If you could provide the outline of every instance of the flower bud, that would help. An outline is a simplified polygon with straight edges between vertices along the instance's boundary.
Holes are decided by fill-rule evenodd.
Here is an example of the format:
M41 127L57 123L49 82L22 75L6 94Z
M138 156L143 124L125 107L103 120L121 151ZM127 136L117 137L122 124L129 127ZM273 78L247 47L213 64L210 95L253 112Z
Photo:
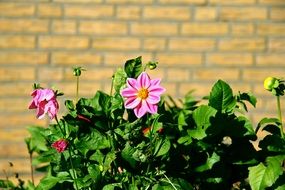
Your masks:
M276 87L278 87L278 83L279 83L277 78L273 77L267 77L264 81L264 88L269 91L271 91Z
M76 76L80 76L81 74L81 70L77 68L76 67L73 71L73 75Z
M56 149L58 153L59 152L60 153L66 150L68 146L68 141L64 139L59 139L61 140L58 140L52 144L52 147Z
M156 62L150 62L147 64L150 70L154 70L157 66L158 63Z

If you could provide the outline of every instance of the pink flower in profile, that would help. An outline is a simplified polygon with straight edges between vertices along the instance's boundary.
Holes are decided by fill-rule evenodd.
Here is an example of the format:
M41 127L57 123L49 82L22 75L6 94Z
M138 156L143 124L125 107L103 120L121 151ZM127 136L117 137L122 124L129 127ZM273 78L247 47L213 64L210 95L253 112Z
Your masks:
M53 90L51 89L37 89L32 92L31 96L33 96L33 98L29 106L29 109L36 109L37 111L37 117L38 119L42 119L46 113L47 113L51 120L52 119L56 116L56 115L58 111L59 107L58 103L56 99L56 96Z
M127 88L126 88L121 91L121 95L126 99L124 104L126 109L134 109L134 112L138 119L139 118L140 118L147 113L147 112L152 114L157 113L158 106L157 105L160 100L160 97L163 92L165 92L164 88L160 86L160 79L155 79L151 80L147 73L143 72L138 76L137 80L133 78L128 78L127 81Z
M64 139L62 139L55 141L52 145L52 147L56 149L58 153L59 152L60 153L66 150L68 146L68 141Z

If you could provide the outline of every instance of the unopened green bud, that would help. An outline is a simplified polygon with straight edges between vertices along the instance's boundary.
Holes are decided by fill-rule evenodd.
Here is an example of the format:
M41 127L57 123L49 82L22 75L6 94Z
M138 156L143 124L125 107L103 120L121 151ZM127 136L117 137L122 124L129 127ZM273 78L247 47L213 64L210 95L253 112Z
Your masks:
M76 67L74 68L73 69L73 75L76 76L81 76L81 71L85 71L86 70L81 67Z
M264 88L269 91L271 91L275 88L278 87L279 83L278 79L274 77L267 77L264 81Z
M154 70L157 66L158 62L150 62L147 64L150 70Z

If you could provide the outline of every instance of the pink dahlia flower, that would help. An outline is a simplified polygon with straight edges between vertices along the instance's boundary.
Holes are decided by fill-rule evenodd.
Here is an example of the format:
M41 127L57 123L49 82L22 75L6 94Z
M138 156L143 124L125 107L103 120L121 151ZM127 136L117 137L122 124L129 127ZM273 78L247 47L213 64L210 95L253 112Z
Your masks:
M138 76L138 78L137 79L129 78L127 80L127 88L126 88L121 91L121 95L126 99L124 104L126 109L134 109L134 112L138 119L139 118L140 118L147 113L147 112L152 114L157 113L158 106L157 105L160 100L160 97L163 92L165 92L164 88L160 86L160 79L155 79L151 80L147 73L143 72Z
M61 140L58 140L52 144L52 147L56 149L58 153L59 152L60 153L66 150L68 146L68 141L64 139L59 139Z
M46 113L47 113L51 120L52 119L56 116L56 115L58 111L59 107L58 103L56 99L56 96L53 90L49 89L37 89L32 92L31 96L33 96L33 98L29 106L29 109L36 109L37 111L37 117L38 119L42 119Z

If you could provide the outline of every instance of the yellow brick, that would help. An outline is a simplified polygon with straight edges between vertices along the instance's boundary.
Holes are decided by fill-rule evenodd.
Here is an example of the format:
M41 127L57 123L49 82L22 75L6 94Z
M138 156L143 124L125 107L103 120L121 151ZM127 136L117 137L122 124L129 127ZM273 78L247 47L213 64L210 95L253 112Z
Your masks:
M159 0L160 3L165 4L182 4L180 3L185 4L183 3L188 4L197 4L201 5L202 4L206 4L206 0Z
M12 82L14 83L4 83L0 85L0 96L3 97L22 96L22 97L26 96L26 97L30 95L32 88L32 82L28 83L17 81ZM10 121L10 118L9 119Z
M75 34L76 32L76 23L75 21L65 20L56 20L52 22L52 30L54 33L63 34Z
M93 97L95 94L97 90L101 90L101 86L100 82L96 82L92 81L94 82L88 82L80 83L79 89L79 93L80 97ZM65 96L70 97L75 97L76 93L76 84L73 82L61 82L63 83L58 83L57 82L56 87L61 90L60 91L64 92Z
M38 70L38 79L40 82L47 81L45 82L55 81L59 81L63 79L63 72L62 68L43 67L40 67Z
M97 50L138 50L140 47L140 39L136 38L132 38L128 37L129 38L108 37L105 37L101 38L97 38L93 39L92 48L94 48Z
M265 20L267 16L267 12L266 8L254 8L256 7L251 8L243 7L244 8L239 7L237 8L227 7L223 7L220 12L220 19L228 21L229 20Z
M89 39L86 37L68 36L41 36L39 39L39 47L42 48L53 48L70 49L86 49L89 45Z
M187 93L193 90L194 90L193 95L193 96L197 97L197 96L201 98L205 96L210 94L210 90L211 90L212 83L208 83L194 82L189 82L185 83L180 83L178 91L179 92L179 96L185 96L186 94Z
M8 67L0 67L0 81L23 80L27 80L34 81L35 79L35 72L34 68L23 68L19 69L19 67L12 67L14 68Z
M203 81L217 81L218 79L227 80L235 80L235 81L239 79L239 70L237 69L226 69L224 68L220 69L216 69L210 68L212 69L197 69L193 72L193 76L194 80Z
M137 6L124 6L126 5L117 7L117 18L121 19L125 19L129 20L138 19L141 17L141 8Z
M170 69L168 70L167 71L167 81L176 82L181 82L188 81L190 77L190 74L188 69Z
M80 80L85 81L100 81L109 80L111 79L113 74L114 74L115 70L111 68L107 68L103 67L104 68L92 69L86 68L86 71L82 72L82 75L80 76ZM64 73L64 79L67 80L75 80L75 78L73 74L72 69L66 69Z
M20 127L25 128L28 126L33 125L46 126L47 122L47 118L43 119L40 120L36 118L36 114L32 111L27 109L24 113L18 114L20 113L1 114L0 117L1 121L0 126L0 130L1 132L2 128L13 127ZM30 83L30 90L27 85L26 90L27 88L31 91L24 96L28 97L31 97L30 94L32 91L32 86ZM31 99L27 101L26 102L26 107L28 107L31 100Z
M0 166L1 170L2 168L6 170L7 172L9 169L9 168L13 171L13 174L14 174L14 172L29 173L30 171L30 166L29 159L25 159L17 158L18 159L12 158L5 158L6 161L2 161L1 159ZM13 163L13 168L11 168L9 167L8 163L9 161ZM20 139L16 139L18 140L16 141L20 143L21 140ZM14 177L15 176L13 175L13 177L10 177L12 180ZM20 133L20 131L19 131L16 133ZM9 136L13 135L11 134L7 136ZM23 140L25 138L22 138L22 142ZM1 179L5 179L5 176L4 178ZM2 171L1 173L3 173ZM20 177L21 179L21 176Z
M255 0L229 0L231 1L227 0L209 0L210 5L211 4L215 4L230 5L236 5L241 4L239 5L247 4L245 5L251 4L255 4Z
M0 16L30 16L34 15L35 11L35 6L32 4L14 3L10 3L0 2Z
M175 83L168 83L170 82L164 83L166 82L162 81L161 84L166 90L167 91L163 94L165 95L169 95L173 97L176 97L177 95L177 84Z
M19 98L12 98L14 99L8 98L1 98L0 101L0 112L9 113L17 113L24 112L28 111L28 107L30 100L26 98L27 99ZM0 139L2 139L1 137Z
M96 35L96 34L100 35L119 34L127 34L128 27L126 23L124 22L105 21L83 21L81 22L80 23L79 30L81 33L88 34L92 34Z
M196 51L202 51L213 50L215 47L215 40L213 39L206 39L200 38L202 39L194 38L174 38L169 40L169 49L172 50L180 50L189 51L187 50Z
M261 35L273 35L284 36L285 34L285 24L281 23L270 23L266 24L258 24L257 27L257 33Z
M92 64L96 64L96 65L100 64L101 60L101 56L95 53L89 52L79 53L81 52L53 52L52 55L51 59L53 64L73 65L77 65Z
M59 5L51 4L40 4L38 7L38 15L41 17L58 17L62 16L62 11L60 6Z
M153 0L106 0L107 3L111 3L124 4L132 3L133 4L148 4L153 2Z
M44 20L30 20L19 19L15 20L0 20L0 32L30 32L34 33L39 32L43 33L44 32L48 32L48 21Z
M233 38L229 39L223 39L220 41L218 46L220 50L225 51L263 51L265 48L265 40L261 38Z
M285 76L285 72L284 70L276 69L267 69L269 68L261 70L253 69L247 69L243 71L243 79L246 81L254 81L259 85L263 85L263 82L266 77L271 76L278 77L276 78L281 78ZM262 88L263 90L263 87Z
M254 33L254 27L252 23L233 23L231 27L231 29L232 35L237 36L247 36Z
M143 48L146 50L164 50L166 45L166 40L161 38L144 38L143 41Z
M285 50L285 39L281 39L277 38L275 39L270 39L269 42L269 51L274 52L272 51L277 52L284 52Z
M211 36L224 35L228 33L228 25L225 23L184 23L186 24L182 24L182 34L187 35L196 35L207 36Z
M215 53L211 54L208 54L207 59L208 64L213 65L220 65L229 66L236 65L240 66L251 65L253 64L253 58L251 54L245 53L241 54L237 53L226 54L222 53Z
M143 15L145 19L153 19L160 20L158 19L175 20L189 20L190 18L190 9L186 7L173 7L175 6L167 7L158 7L151 6L153 7L145 7L143 10Z
M29 155L27 150L27 146L23 143L7 143L3 144L0 144L0 157L17 157L24 158L28 159Z
M174 23L163 23L157 22L159 23L132 23L131 28L131 33L137 35L144 35L157 36L176 35L178 32L178 25Z
M104 55L104 61L105 65L111 65L118 66L122 67L127 60L132 59L137 57L142 56L143 62L147 62L153 60L152 55L149 53L140 53L142 52L134 53L117 53L113 52L111 53L109 52Z
M34 48L35 46L35 37L33 36L14 35L13 35L4 35L0 36L0 48L20 48L27 49Z
M35 65L40 64L47 64L48 62L48 54L45 52L24 52L20 51L22 52L1 52L0 55L0 64L31 64Z
M195 19L201 21L211 21L216 19L217 17L217 9L212 7L196 7L195 12Z
M285 11L285 8L271 8L270 15L270 17L271 19L280 21L285 20L285 13L284 15Z
M53 2L68 3L100 3L104 0L53 0Z
M202 63L202 55L200 54L192 54L186 53L188 54L179 53L173 54L175 53L158 53L157 56L157 61L158 61L160 65L164 66L165 65L179 66L180 65L190 66L195 65L193 66L201 65Z
M285 3L285 1L283 0L259 0L259 3L262 4L266 4L271 5L269 4L274 5L284 5Z
M105 5L87 6L73 5L68 5L70 6L65 6L65 15L68 17L76 17L95 18L105 18L113 16L114 12L114 8L113 6Z
M285 65L284 59L285 61L285 55L283 54L274 54L270 53L272 54L258 55L257 56L257 65L262 65L266 66L273 65L280 66L280 67Z

